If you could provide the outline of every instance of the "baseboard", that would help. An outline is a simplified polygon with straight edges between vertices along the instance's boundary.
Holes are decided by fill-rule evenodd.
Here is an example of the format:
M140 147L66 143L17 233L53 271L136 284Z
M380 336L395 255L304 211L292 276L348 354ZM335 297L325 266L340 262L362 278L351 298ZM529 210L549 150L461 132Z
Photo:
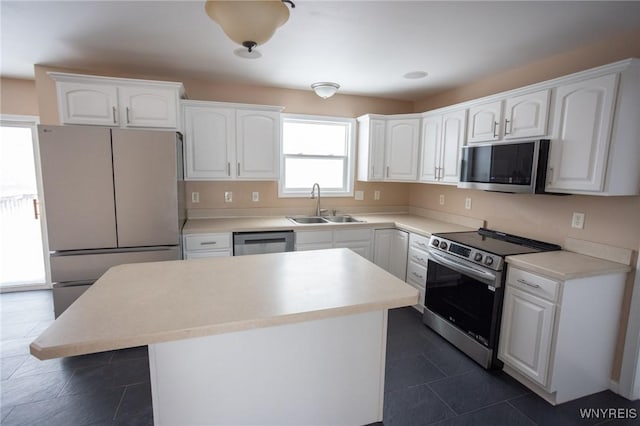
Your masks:
M617 394L620 394L619 383L618 381L612 380L610 381L609 390Z

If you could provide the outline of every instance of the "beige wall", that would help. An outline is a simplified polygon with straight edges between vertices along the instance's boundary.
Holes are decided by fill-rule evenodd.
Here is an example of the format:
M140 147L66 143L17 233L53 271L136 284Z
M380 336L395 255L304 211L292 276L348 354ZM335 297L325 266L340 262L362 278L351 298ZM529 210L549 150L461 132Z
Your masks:
M0 114L21 115L27 115L38 116L39 112L35 81L31 80L8 78L3 78L0 78Z
M640 57L640 27L634 31L621 34L615 37L597 42L566 53L551 56L515 69L509 70L481 80L449 90L416 102L415 107L415 112L422 112L482 97L536 83L631 57Z

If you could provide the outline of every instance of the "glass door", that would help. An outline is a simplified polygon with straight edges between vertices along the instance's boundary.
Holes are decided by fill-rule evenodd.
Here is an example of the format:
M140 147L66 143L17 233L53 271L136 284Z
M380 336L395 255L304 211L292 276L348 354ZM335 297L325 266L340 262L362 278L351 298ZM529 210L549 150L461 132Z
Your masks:
M41 183L39 173L37 135L36 126L38 117L20 117L0 116L0 292L8 291L50 288L46 239L40 201L40 193Z

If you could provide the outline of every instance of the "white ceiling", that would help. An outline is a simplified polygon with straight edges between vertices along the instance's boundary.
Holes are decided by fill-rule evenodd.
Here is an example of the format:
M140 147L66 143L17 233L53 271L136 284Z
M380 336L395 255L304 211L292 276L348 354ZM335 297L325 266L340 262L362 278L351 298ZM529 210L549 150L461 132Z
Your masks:
M255 60L241 59L232 53L237 47L204 12L204 1L2 1L0 5L1 64L0 76L33 78L33 64L40 64L78 69L116 69L129 73L176 77L210 79L268 86L307 89L315 81L332 81L340 84L344 93L412 100L575 48L640 27L640 1L485 2L379 1L319 1L297 0L288 22L265 45L258 47L264 57ZM405 72L428 71L428 77L420 80L403 79Z

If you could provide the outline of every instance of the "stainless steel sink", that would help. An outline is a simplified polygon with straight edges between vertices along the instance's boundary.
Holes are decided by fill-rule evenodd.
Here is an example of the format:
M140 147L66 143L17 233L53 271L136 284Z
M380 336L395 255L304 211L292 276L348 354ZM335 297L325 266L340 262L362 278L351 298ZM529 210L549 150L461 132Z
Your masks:
M348 215L338 215L336 216L325 216L321 217L323 218L330 222L335 223L359 223L364 221L362 221L354 218Z
M300 224L317 224L330 223L322 217L314 216L307 216L305 217L288 217L288 219Z

